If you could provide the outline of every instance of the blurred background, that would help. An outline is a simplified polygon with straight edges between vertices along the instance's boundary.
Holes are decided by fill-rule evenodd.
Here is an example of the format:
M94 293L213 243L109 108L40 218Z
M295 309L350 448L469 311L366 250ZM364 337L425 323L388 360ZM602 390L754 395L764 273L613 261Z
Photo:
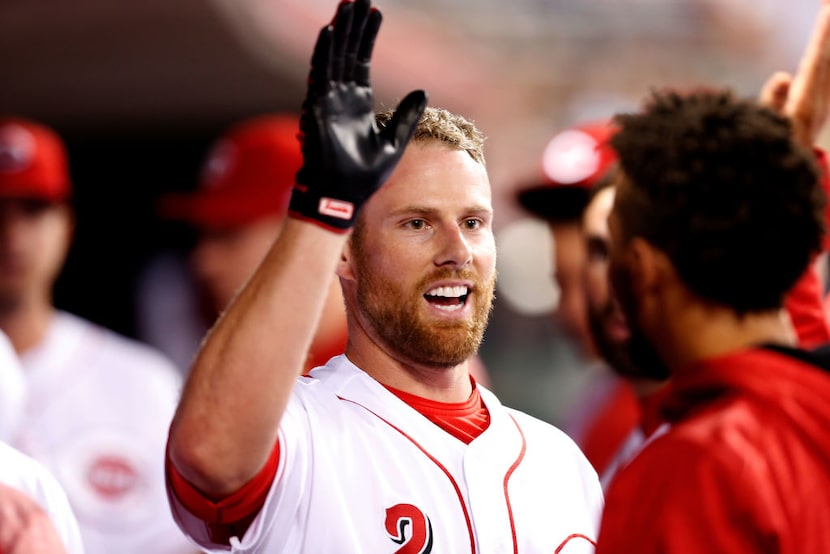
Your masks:
M545 228L517 227L526 217L514 198L519 187L538 178L542 150L550 138L565 126L635 108L651 86L729 85L741 95L755 96L773 70L794 71L812 26L817 0L378 0L385 19L374 51L373 78L379 106L392 106L412 88L426 88L432 104L465 114L487 134L486 152L494 190L502 276L495 313L480 354L503 401L558 424L584 381L579 357L550 316L556 305ZM6 0L0 3L0 111L34 118L54 127L67 141L78 209L77 237L56 294L57 305L130 335L135 335L135 277L157 250L188 241L186 231L155 217L154 200L163 191L193 189L208 144L230 123L261 112L299 111L312 47L319 29L334 14L335 0L147 0L120 3L106 0L42 1Z

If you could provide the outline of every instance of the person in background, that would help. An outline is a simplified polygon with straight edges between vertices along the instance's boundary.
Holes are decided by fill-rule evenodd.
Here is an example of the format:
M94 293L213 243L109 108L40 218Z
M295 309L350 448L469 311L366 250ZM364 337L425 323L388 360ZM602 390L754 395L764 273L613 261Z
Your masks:
M589 324L599 353L611 369L630 384L639 402L639 424L634 426L628 435L615 451L609 453L606 464L600 470L600 478L605 490L618 469L630 460L650 436L667 428L656 408L664 379L648 377L669 374L651 347L640 342L632 342L628 325L608 281L608 259L610 244L608 220L615 198L612 173L609 178L601 180L593 189L583 215L583 226L588 252L585 277ZM814 349L826 344L830 337L827 332L827 320L821 306L821 297L817 290L818 276L815 267L811 267L787 294L784 305L787 316L791 318L801 348ZM604 425L614 425L612 417L605 420L597 419Z
M609 221L610 236L609 274L632 335L641 335L664 363L670 377L659 397L659 410L671 427L650 441L618 473L609 487L596 553L789 552L821 552L830 541L827 523L830 512L830 408L830 362L812 349L798 348L799 335L783 309L786 295L809 268L825 245L827 198L820 183L821 169L812 149L818 132L827 122L830 109L830 2L824 2L798 73L778 87L780 99L769 106L736 98L729 90L654 91L640 112L617 116L620 129L610 141L621 161L615 181L616 195Z
M608 257L610 238L608 226L608 219L615 196L615 189L612 185L615 169L611 169L606 178L598 182L591 191L582 219L582 226L587 248L587 260L584 274L586 301L590 330L599 355L607 366L625 387L627 400L629 390L637 401L631 412L621 410L619 400L608 404L593 422L591 432L583 440L587 451L592 453L604 490L608 486L615 473L637 452L643 443L664 425L654 406L658 392L665 382L662 377L651 377L664 374L663 364L653 353L652 349L632 339L627 323L608 281ZM633 413L621 429L619 413Z
M591 359L596 358L596 350L590 330L587 315L583 276L587 254L581 220L592 187L605 176L616 160L616 156L606 142L615 129L608 121L591 121L572 126L558 132L548 141L541 158L541 170L538 180L521 185L516 195L518 202L527 212L544 220L549 226L554 244L554 257L553 277L560 291L559 303L554 314L556 320L576 343L582 354Z
M598 312L606 300L591 278L597 259L597 251L587 238L583 217L594 190L609 180L617 158L607 141L616 130L610 121L589 121L561 130L552 137L543 151L540 180L520 187L516 198L526 211L546 222L553 238L554 278L561 292L559 305L554 314L576 343L587 362L585 370L589 375L578 396L569 402L561 426L578 444L599 474L602 480L631 436L641 421L641 408L637 392L628 380L620 376L602 355L608 342L605 325L598 320L607 317Z
M196 231L196 243L188 255L186 266L172 265L168 258L160 259L144 273L138 293L139 336L170 354L183 369L188 367L207 331L254 271L279 233L287 216L288 204L296 173L302 160L297 134L299 118L291 114L274 113L254 116L231 125L211 146L201 169L198 189L192 192L172 193L160 197L158 207L161 217L185 222ZM332 282L326 297L325 307L303 370L322 365L330 358L344 352L347 338L346 319L339 284L332 273ZM184 289L169 289L171 276L184 285ZM180 273L171 275L164 268L178 269ZM167 299L175 292L180 297Z
M591 552L602 496L596 474L572 440L553 426L505 406L470 376L469 364L483 337L495 294L496 258L491 189L482 151L483 136L470 121L439 108L427 107L424 91L412 91L391 111L376 115L368 67L382 15L365 0L340 2L334 21L321 30L315 47L301 121L303 161L282 232L246 284L209 333L191 369L170 434L168 461L170 503L182 528L209 551L287 552ZM350 330L346 353L297 378L320 314L333 270L340 278Z
M66 493L79 524L87 553L178 553L195 551L175 526L166 504L163 467L158 461L163 458L167 430L180 392L181 380L173 364L158 351L53 306L53 288L70 248L75 224L69 168L65 146L56 132L47 125L17 116L0 117L0 329L6 333L21 361L25 383L25 407L10 444L43 464L57 478Z

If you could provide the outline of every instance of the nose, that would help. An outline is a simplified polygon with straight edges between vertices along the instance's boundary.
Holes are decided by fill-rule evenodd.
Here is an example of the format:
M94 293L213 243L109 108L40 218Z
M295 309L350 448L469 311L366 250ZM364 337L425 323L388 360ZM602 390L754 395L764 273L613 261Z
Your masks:
M466 235L462 229L456 226L447 228L441 235L441 246L435 260L436 265L441 266L445 266L462 267L471 263L473 255L473 250Z

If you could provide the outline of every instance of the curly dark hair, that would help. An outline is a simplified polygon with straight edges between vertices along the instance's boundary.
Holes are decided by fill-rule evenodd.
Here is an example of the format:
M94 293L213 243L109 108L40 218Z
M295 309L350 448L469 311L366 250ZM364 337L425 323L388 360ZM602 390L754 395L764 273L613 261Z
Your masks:
M618 198L617 208L625 240L639 235L668 255L685 284L701 298L732 307L738 314L781 308L785 296L820 249L825 230L824 209L826 200L819 182L819 172L813 154L794 142L789 120L755 102L736 98L730 90L698 90L682 94L676 91L653 91L641 113L617 115L621 130L610 139L629 187L624 199Z

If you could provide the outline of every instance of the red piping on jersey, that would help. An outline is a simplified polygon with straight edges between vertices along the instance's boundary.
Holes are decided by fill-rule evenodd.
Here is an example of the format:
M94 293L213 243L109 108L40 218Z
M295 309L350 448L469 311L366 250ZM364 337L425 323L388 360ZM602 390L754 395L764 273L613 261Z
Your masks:
M526 442L525 437L520 427L511 414L510 417L517 429L522 439L522 445L520 453L505 475L504 482L503 484L505 500L508 512L510 524L513 543L514 553L518 553L518 546L517 537L513 515L512 507L509 496L508 485L509 480L515 470L520 464L524 457L526 450Z
M385 423L398 432L420 450L429 459L442 470L450 481L458 497L466 522L470 539L471 551L474 554L477 552L475 543L475 539L472 527L471 519L464 501L460 488L448 470L434 457L423 447L411 437L393 424L365 406L354 401L338 396L340 400L352 403L364 409Z
M596 547L595 541L583 534L575 533L577 534L572 534L567 537L557 548L554 552L554 554L561 554L562 550L572 539L579 538L583 539L587 541Z

